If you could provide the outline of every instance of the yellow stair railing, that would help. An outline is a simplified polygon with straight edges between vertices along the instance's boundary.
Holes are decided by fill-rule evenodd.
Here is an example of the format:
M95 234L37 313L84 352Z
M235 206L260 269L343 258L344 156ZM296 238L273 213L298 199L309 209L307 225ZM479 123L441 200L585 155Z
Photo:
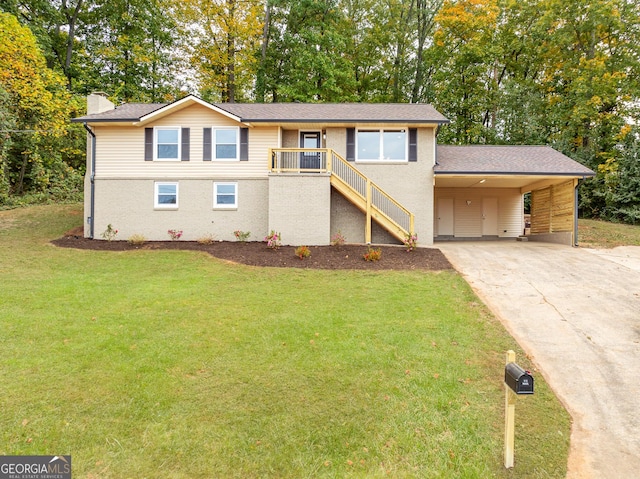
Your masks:
M328 149L275 148L269 150L270 163L270 171L278 173L294 173L298 172L323 173L330 173L330 183L339 192L366 215L365 241L371 244L371 220L375 221L397 239L403 241L409 236L414 234L414 215L397 201L333 150Z

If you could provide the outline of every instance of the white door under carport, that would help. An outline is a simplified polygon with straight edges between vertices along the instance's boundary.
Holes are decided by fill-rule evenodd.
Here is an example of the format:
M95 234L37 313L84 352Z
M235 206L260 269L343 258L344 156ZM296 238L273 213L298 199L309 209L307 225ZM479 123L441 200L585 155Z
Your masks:
M498 199L494 197L484 197L482 203L482 236L498 236Z
M439 198L437 205L437 217L438 221L437 226L437 236L454 236L454 202L453 198Z

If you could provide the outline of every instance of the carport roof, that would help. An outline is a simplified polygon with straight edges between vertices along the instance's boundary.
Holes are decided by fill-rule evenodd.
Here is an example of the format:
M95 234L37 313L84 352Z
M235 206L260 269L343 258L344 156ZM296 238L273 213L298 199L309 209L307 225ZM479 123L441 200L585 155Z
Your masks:
M596 175L593 171L550 147L546 146L502 146L488 145L458 146L438 145L435 172L436 176L441 175L505 175L558 176L585 177Z

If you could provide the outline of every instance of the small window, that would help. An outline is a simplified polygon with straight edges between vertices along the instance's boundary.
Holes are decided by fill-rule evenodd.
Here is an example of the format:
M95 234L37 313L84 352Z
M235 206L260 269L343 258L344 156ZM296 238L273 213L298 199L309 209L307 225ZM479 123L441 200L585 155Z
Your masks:
M178 183L155 182L155 200L154 204L155 208L165 208L178 209Z
M214 182L214 201L213 208L237 208L237 183L220 183Z
M238 128L214 128L213 131L214 139L213 137L214 149L214 159L219 160L238 160L238 153L239 149L238 142Z
M364 161L407 161L407 137L406 130L358 130L356 137L357 145L357 160Z
M181 132L180 128L174 127L155 127L155 146L154 151L156 160L180 160L180 140Z

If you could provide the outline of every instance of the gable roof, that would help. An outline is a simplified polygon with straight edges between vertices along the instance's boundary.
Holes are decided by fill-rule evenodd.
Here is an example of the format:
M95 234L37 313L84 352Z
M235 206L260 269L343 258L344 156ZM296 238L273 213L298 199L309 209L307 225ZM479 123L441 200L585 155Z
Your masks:
M322 104L316 103L257 103L253 104L229 103L209 103L192 95L171 103L155 103L151 104L133 103L121 105L112 110L73 119L74 122L134 122L145 121L145 117L160 115L185 106L190 103L197 103L207 106L214 110L235 118L244 123L406 123L426 123L441 124L446 123L450 121L429 104L381 104L347 103Z
M437 161L434 170L436 175L527 175L576 176L583 177L596 175L590 169L548 146L497 146L489 145L457 146L437 145Z

